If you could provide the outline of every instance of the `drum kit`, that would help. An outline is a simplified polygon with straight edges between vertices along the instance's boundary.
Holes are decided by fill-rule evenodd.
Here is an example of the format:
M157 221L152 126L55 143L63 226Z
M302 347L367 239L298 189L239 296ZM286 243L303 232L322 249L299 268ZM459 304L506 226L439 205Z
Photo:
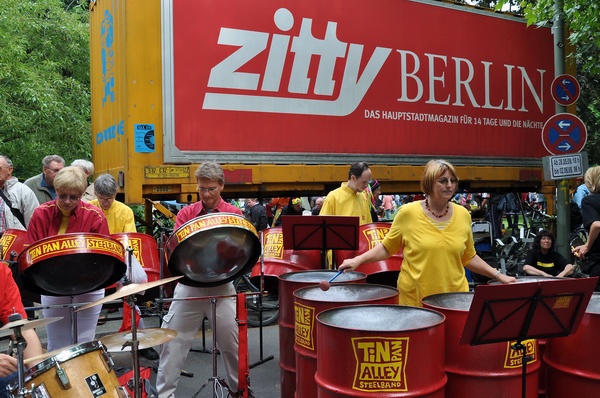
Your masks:
M114 372L110 351L132 351L135 398L141 397L138 350L161 345L176 338L176 331L162 328L138 330L133 321L131 331L106 336L97 341L83 343L25 360L22 355L27 344L20 332L55 322L63 318L43 318L33 321L14 319L0 329L0 337L12 335L14 351L18 359L18 380L9 386L10 397L73 397L106 395L110 397L129 397L127 390L120 386ZM120 290L97 301L81 306L73 311L78 312L122 298L131 305L132 315L131 319L135 319L135 296L153 288L177 281L188 285L206 287L224 284L249 271L257 261L261 251L257 231L243 216L227 213L214 213L196 218L179 227L165 243L166 256L160 258L160 277L141 284L125 282ZM70 233L43 239L21 249L17 262L23 287L30 291L50 296L73 296L112 286L123 277L127 272L125 243L133 251L140 262L145 265L140 255L145 248L141 234L111 236L89 233ZM10 243L15 248L18 242L7 242L6 237L14 236L9 229L0 240L0 253L4 259L9 255ZM173 277L162 278L163 259L168 260L168 268ZM186 298L218 300L214 297ZM216 381L216 365L212 376L211 380ZM33 365L26 372L25 365ZM218 354L213 348L213 356Z

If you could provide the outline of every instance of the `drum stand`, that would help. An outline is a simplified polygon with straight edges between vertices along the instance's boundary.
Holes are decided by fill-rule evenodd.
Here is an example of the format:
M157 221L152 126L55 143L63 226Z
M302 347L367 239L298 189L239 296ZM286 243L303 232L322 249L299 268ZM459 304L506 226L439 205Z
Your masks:
M220 386L222 391L222 387L221 383L225 385L228 390L231 391L229 387L222 378L218 378L217 371L218 367L217 362L217 357L218 353L216 337L217 330L216 323L216 308L217 298L213 297L211 299L210 297L211 307L212 327L213 331L212 336L212 347L211 351L212 359L212 375L196 392L191 398L196 398L201 391L212 381L213 383L213 398L217 398L217 386Z
M16 345L16 349L18 364L17 368L18 376L18 391L16 397L22 397L29 396L32 391L27 390L24 386L24 375L25 371L24 366L24 353L27 343L21 332L21 327L16 327L14 330L14 342L13 351ZM20 314L13 314L9 316L9 322L21 320L22 318Z

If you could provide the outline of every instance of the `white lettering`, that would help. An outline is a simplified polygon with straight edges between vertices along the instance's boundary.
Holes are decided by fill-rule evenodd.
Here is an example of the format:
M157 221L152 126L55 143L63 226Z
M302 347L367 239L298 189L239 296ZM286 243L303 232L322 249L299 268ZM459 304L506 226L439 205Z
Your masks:
M357 109L393 50L380 46L366 52L364 44L344 42L338 38L338 22L330 21L320 28L312 18L303 18L295 31L297 35L289 33L296 24L295 16L287 8L280 8L274 14L273 21L277 32L263 32L221 27L217 41L217 45L238 47L211 69L207 87L218 89L249 90L253 92L246 94L221 92L206 92L202 109L340 116L348 115ZM420 55L410 50L396 49L399 56L399 102L413 103L425 100L425 104L515 111L514 96L522 102L517 105L519 112L528 112L531 103L543 114L544 84L545 70L538 69L535 81L523 66L504 64L505 75L490 61L475 63L468 58L429 53L422 53L428 62L421 62ZM520 93L513 93L513 82L520 78ZM398 115L384 114L382 118L401 119ZM379 118L380 114L368 113L365 118ZM315 32L324 32L320 38L313 35L313 26ZM502 126L509 126L510 120L501 120ZM257 59L264 59L262 68ZM470 124L476 122L470 120L461 123ZM503 81L499 85L495 80ZM506 83L506 90L501 89ZM524 121L523 126L529 128Z
M315 38L312 33L312 19L304 18L301 23L299 35L293 38L290 50L294 55L288 89L288 93L301 94L308 94L310 85L309 70L313 57L318 57L318 66L313 94L324 96L332 96L335 90L336 82L333 78L336 63L346 55L346 62L337 99L318 100L314 99L274 97L261 95L245 95L207 92L203 105L203 109L228 110L342 116L352 113L359 105L392 50L380 47L375 48L364 69L360 72L364 45L343 43L337 37L337 22L328 22L324 40ZM237 45L241 47L211 69L209 80L209 87L219 88L257 90L261 74L238 71L267 48L269 33L225 28L221 28L218 44L229 45ZM279 92L290 40L288 36L275 34L272 40L265 69L261 91ZM280 9L274 14L275 25L282 31L289 31L294 23L293 15L286 9Z

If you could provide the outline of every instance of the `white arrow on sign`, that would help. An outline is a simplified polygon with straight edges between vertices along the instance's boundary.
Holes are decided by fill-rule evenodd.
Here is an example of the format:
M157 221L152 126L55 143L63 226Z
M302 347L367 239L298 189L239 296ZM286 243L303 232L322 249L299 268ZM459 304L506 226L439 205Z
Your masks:
M571 122L567 120L563 120L559 121L558 126L563 130L567 130L565 129L571 126Z
M571 147L571 146L568 142L564 142L564 143L558 146L557 145L557 149L562 149L560 150L568 151Z

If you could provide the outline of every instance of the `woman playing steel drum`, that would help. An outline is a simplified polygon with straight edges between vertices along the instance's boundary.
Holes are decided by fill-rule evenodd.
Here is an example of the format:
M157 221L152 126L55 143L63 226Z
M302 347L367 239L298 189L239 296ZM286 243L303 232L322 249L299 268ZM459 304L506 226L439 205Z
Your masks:
M54 185L57 194L55 199L40 205L33 213L27 233L27 240L31 244L42 239L67 233L82 232L98 233L104 235L109 235L109 230L105 215L96 207L80 200L87 187L86 174L78 167L69 166L62 169L58 172L54 180ZM47 325L47 333L48 351L52 351L72 344L70 313L69 308L50 308L43 310L44 317L64 317L60 321ZM79 312L77 318L77 342L81 343L91 341L95 338L96 327L100 312L102 306L96 306L84 311ZM104 297L104 289L102 288L91 292L74 296L68 296L58 297L41 295L42 306L50 306L83 302L94 302Z
M516 282L515 278L504 275L490 266L475 253L470 215L465 208L450 202L457 190L458 178L454 166L445 160L431 160L426 165L421 180L421 188L427 197L423 200L409 203L401 207L393 222L391 229L382 242L363 254L344 261L339 268L355 270L362 264L386 259L403 248L404 258L398 280L398 288L400 292L399 302L404 305L421 306L421 299L432 294L451 292L468 291L469 287L465 274L465 267L479 274L488 276L504 283Z

